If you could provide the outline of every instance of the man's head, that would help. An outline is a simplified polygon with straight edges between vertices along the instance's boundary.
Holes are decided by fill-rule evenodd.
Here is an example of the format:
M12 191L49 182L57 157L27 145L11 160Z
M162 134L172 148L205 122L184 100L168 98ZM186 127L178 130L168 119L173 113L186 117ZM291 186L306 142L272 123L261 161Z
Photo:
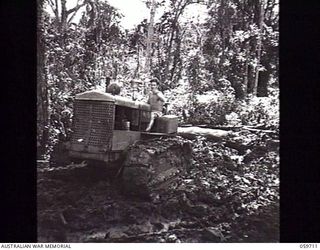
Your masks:
M150 81L151 90L157 90L158 89L158 85L159 83L158 79L154 78L150 80Z
M114 95L119 95L121 91L121 87L120 84L116 83L118 82L114 82L110 84L109 84L106 89L106 92L111 94Z

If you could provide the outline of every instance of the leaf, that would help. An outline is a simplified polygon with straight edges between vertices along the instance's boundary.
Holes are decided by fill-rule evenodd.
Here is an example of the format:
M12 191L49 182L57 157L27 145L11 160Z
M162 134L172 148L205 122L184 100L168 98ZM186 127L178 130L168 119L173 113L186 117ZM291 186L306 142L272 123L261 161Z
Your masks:
M249 185L251 184L251 182L245 178L243 178L245 177L241 178L243 182Z

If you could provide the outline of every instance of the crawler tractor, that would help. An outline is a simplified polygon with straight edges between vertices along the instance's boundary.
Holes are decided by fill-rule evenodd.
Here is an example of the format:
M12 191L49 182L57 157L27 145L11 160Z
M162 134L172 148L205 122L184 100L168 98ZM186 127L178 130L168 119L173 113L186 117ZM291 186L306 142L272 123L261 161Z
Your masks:
M106 171L108 178L118 180L126 193L132 193L139 194L163 188L180 174L186 171L190 162L191 152L191 147L188 142L177 136L178 117L171 115L165 115L156 119L151 132L144 132L150 120L151 112L150 105L142 102L134 101L128 98L97 91L86 91L86 92L76 95L74 103L73 126L73 131L70 142L68 142L67 151L72 162L85 162L88 168L94 168L102 165L104 169L111 171ZM61 167L61 162L55 163L56 167ZM72 163L69 167L77 165Z

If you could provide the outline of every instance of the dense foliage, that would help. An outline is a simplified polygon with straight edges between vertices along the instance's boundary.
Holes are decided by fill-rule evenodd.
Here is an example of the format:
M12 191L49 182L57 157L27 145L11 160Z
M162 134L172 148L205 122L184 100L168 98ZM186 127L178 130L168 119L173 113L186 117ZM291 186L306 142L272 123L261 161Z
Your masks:
M190 139L193 151L190 171L182 176L167 190L151 201L131 200L118 193L119 189L104 179L93 180L85 174L83 183L76 175L70 175L71 180L51 179L42 174L38 174L38 224L40 241L82 242L279 242L278 228L279 224L279 127L278 38L279 0L176 0L146 1L151 17L157 12L161 17L153 21L146 19L131 29L124 29L120 24L122 14L105 0L79 0L74 8L67 9L67 0L38 0L38 29L37 142L39 159L47 159L56 152L66 151L56 146L59 142L68 140L72 132L73 100L76 94L92 89L105 90L109 81L118 83L121 87L120 95L145 102L150 78L157 77L160 81L160 87L169 102L168 112L179 117L181 127L192 125L233 131L225 138L214 139L198 136ZM194 7L204 9L201 19L188 17L188 11ZM81 17L76 21L75 16L80 13Z
M71 131L72 115L72 102L76 93L95 88L104 90L107 77L120 83L122 87L122 95L145 101L146 80L154 76L160 79L162 89L171 103L170 112L178 115L182 122L212 126L221 125L263 125L268 128L277 128L278 124L278 4L277 0L241 1L230 0L226 1L215 0L199 1L183 0L179 1L167 0L156 2L155 11L162 11L161 17L153 23L153 39L149 41L148 33L149 23L146 19L129 31L120 26L121 13L104 1L79 0L75 7L67 10L65 0L53 1L39 0L38 43L38 140L39 157L47 156L54 144L69 137ZM195 5L204 8L203 21L193 19L188 20L184 13ZM138 79L142 82L133 92L131 79ZM79 22L75 22L73 18L81 10L83 11ZM146 52L148 43L151 43L150 59ZM145 67L147 60L151 60L149 70ZM150 7L151 1L146 3Z

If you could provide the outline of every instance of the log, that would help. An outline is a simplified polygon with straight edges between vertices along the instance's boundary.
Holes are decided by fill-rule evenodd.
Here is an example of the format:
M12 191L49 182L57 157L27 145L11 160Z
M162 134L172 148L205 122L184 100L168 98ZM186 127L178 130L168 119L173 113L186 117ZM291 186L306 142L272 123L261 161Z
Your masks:
M202 136L215 141L219 141L221 140L227 136L232 134L232 132L218 129L203 128L197 127L193 126L195 127L178 127L178 135L179 135L188 139L193 139L197 137L198 136Z
M277 134L277 132L273 130L261 129L253 128L249 126L243 126L242 130L243 129L255 132L259 132L270 133Z

